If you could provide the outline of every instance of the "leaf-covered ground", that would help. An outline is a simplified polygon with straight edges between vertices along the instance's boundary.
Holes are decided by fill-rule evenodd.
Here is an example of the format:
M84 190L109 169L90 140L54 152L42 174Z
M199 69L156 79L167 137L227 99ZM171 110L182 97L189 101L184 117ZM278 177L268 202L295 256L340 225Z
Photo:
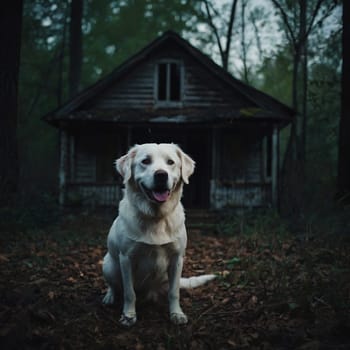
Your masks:
M7 349L246 349L350 349L350 238L334 236L326 238L315 237L308 239L285 235L262 234L257 233L247 236L225 237L193 230L189 232L189 242L184 270L184 276L213 272L219 273L218 279L198 289L181 291L182 305L190 320L186 326L174 326L169 321L166 304L138 304L138 323L132 329L126 329L119 325L120 305L113 307L102 306L101 300L106 288L101 273L101 262L106 249L105 242L110 221L98 217L81 216L69 218L49 228L25 231L8 229L0 235L0 349Z

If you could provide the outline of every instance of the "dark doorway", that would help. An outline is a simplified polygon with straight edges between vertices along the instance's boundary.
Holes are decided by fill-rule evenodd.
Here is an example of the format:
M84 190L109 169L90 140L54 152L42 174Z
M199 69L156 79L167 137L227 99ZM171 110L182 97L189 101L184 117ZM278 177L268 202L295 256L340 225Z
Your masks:
M185 187L183 200L185 207L189 208L204 209L208 209L209 207L210 182L211 156L211 143L208 129L190 129L187 133L186 151L196 162L195 172L190 179L190 183Z
M172 128L157 127L147 128L133 128L131 140L132 144L139 144L151 142L160 143L174 143L179 145L183 151L192 157L196 163L195 171L190 179L190 183L184 187L183 203L186 208L206 209L209 208L210 168L211 170L211 147L209 129L182 128L175 126Z

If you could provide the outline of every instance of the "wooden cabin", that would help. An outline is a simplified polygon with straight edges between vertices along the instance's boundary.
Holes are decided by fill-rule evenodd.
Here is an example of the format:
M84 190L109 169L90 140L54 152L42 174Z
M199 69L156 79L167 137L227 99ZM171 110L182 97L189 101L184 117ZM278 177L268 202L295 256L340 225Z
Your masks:
M279 131L291 121L295 112L275 99L236 79L176 33L168 31L156 39L105 77L80 93L65 104L43 118L60 131L60 169L59 173L60 203L67 205L71 204L116 206L121 198L122 183L114 168L114 160L125 153L133 145L148 142L175 142L196 161L196 171L185 188L183 202L187 208L210 209L235 208L277 207L279 198Z

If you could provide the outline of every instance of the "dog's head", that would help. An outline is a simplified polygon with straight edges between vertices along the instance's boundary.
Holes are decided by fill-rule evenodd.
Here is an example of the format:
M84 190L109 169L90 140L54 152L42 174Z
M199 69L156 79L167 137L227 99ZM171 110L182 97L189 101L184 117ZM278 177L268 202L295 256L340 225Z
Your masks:
M150 144L135 145L128 153L117 160L116 165L117 171L122 175L125 184L132 182L136 185L149 201L159 204L167 202L171 197L173 193L177 188L179 184L183 182L188 184L189 178L194 170L195 162L187 155L175 144L162 144L148 143Z

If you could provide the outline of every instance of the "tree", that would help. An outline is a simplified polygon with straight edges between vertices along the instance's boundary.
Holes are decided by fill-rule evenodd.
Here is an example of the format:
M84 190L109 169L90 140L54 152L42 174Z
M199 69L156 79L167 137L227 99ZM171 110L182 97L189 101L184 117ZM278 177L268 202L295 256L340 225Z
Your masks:
M343 51L342 74L342 79L341 83L342 87L341 100L341 112L339 130L338 159L337 195L340 200L350 204L350 124L350 109L349 105L350 93L350 53L347 47L350 40L350 6L349 1L343 1L343 24L342 45Z
M170 29L190 39L196 38L197 29L196 24L201 13L200 8L200 2L188 0L160 0L156 1L146 0L131 0L119 1L102 0L85 2L83 28L84 52L84 61L82 79L82 85L85 86L94 82L109 72L165 31Z
M290 45L293 57L293 71L292 94L292 107L298 112L296 118L292 124L290 140L290 146L293 159L303 160L305 153L306 121L307 105L306 107L307 87L307 64L308 54L307 50L308 40L311 32L314 28L315 24L319 24L330 15L335 6L332 2L329 6L326 0L309 1L305 0L300 0L295 2L291 2L284 0L271 0L280 14L283 25L289 45ZM328 5L320 19L318 17L320 13L321 5Z
M310 43L309 48L310 62L308 76L308 100L307 131L306 157L305 168L305 191L304 204L315 213L315 207L321 211L329 208L334 196L337 174L337 167L338 139L340 108L341 84L341 27L339 19L340 13L337 19L338 24L332 27L332 34L327 37L327 45L324 45L325 33L320 30ZM323 29L328 32L330 27L327 25Z
M70 21L69 32L70 34L69 41L69 96L71 97L75 95L79 90L80 86L82 69L82 49L83 45L82 40L82 28L83 6L83 0L72 0L71 5Z
M303 189L304 179L307 115L308 45L308 41L311 33L317 25L321 25L324 20L329 16L337 5L337 1L319 0L310 1L304 0L300 0L293 2L286 0L271 0L280 15L282 26L292 53L293 72L292 91L292 107L296 110L296 115L291 126L289 139L283 164L282 175L284 199L284 203L287 203L288 211L293 214L298 214L302 208L301 201Z
M20 95L20 123L26 123L35 120L38 112L42 114L55 107L62 102L67 94L66 90L68 65L65 55L67 17L69 17L69 8L68 1L63 1L58 3L54 0L49 0L45 2L38 0L26 0L24 3L23 14L21 55L22 53L20 84L20 89L22 92ZM28 125L19 124L19 127L23 126L28 129Z
M247 63L247 42L245 33L246 29L245 20L246 19L245 12L247 4L247 0L241 0L241 49L242 53L243 71L243 79L247 84L249 81L248 75L249 71Z
M213 6L208 0L204 0L208 24L212 30L216 40L219 50L221 58L222 63L222 67L226 70L228 70L229 60L231 45L232 34L234 21L237 5L238 0L232 0L229 20L227 24L225 39L225 47L222 42L222 38L221 31L214 23L212 12L213 13L218 16L217 10Z
M20 54L21 32L23 0L15 0L9 3L7 2L1 2L0 7L0 40L1 44L0 59L0 107L1 105L0 129L0 205L6 205L12 195L16 193L18 187L19 171L17 143L17 116L18 108L17 104L18 92L18 82Z

